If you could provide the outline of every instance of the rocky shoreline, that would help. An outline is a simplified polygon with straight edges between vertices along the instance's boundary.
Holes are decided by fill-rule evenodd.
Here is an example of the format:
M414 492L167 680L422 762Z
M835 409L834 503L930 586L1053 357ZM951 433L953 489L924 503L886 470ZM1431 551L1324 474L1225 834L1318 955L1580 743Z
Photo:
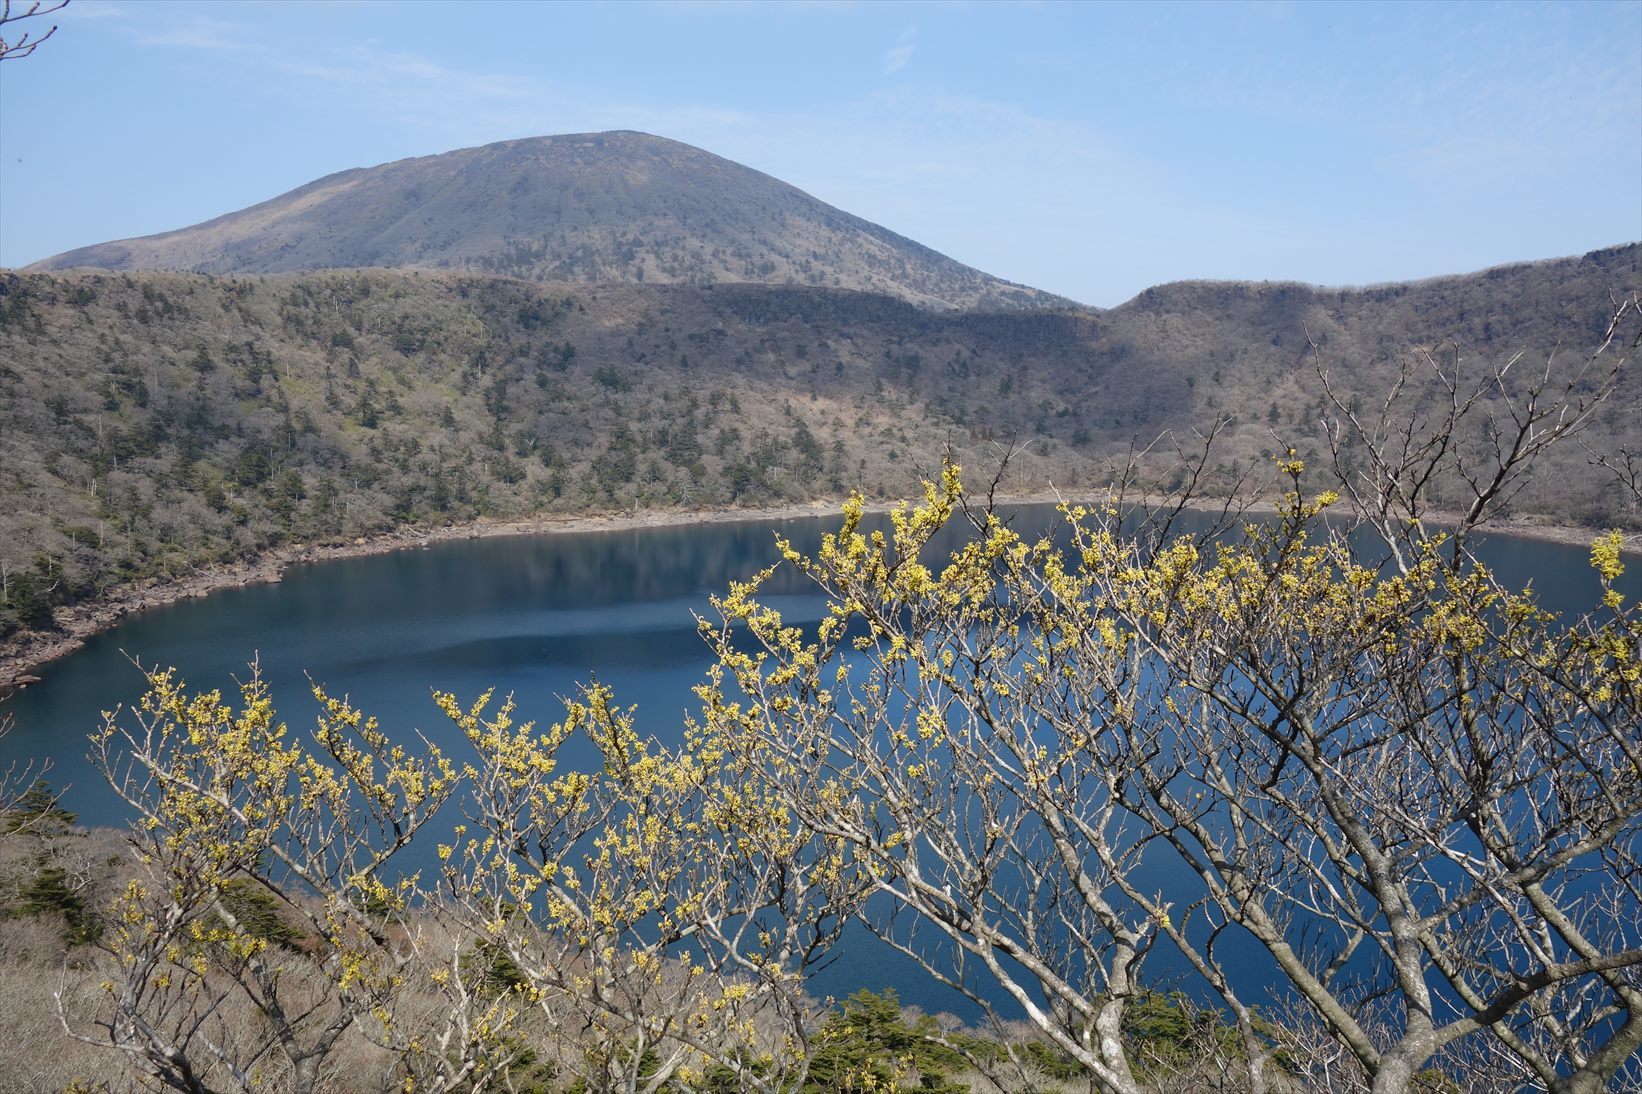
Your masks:
M482 520L433 528L407 528L341 543L282 545L251 561L198 569L194 574L168 581L150 579L100 600L57 609L57 631L21 633L0 644L0 694L40 682L42 673L50 663L81 649L88 638L113 628L133 613L207 595L226 588L280 582L288 567L420 548L437 542L497 536L613 531L621 529L819 516L838 512L840 502L830 500L786 507L700 511L652 511L622 514L594 514L508 521Z
M234 587L279 582L290 566L373 555L428 546L441 541L498 536L612 531L635 528L791 519L838 514L841 502L829 499L782 507L696 511L672 510L594 514L505 521L481 520L435 528L407 528L341 543L286 545L272 549L258 559L199 570L189 576L169 581L151 579L100 601L58 609L55 632L25 632L0 645L0 695L40 682L47 665L80 649L90 637L113 628L131 614ZM1589 543L1600 531L1519 520L1500 521L1487 526L1489 532L1577 546ZM999 497L1001 504L1053 503L1062 500L1059 494L1043 492ZM1642 535L1627 535L1625 553L1642 553ZM894 503L872 502L868 510L885 511ZM1441 523L1443 514L1432 514L1433 521Z

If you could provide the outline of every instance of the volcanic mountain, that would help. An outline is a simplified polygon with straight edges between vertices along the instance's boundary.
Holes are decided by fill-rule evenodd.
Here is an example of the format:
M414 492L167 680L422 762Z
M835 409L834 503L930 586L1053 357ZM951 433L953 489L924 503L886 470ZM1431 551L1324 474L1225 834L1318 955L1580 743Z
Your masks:
M255 206L176 231L80 248L37 262L31 269L175 270L220 274L260 274L331 268L451 269L554 282L749 283L845 288L885 293L928 307L993 309L1067 305L1061 298L997 279L825 203L777 179L686 144L637 132L606 132L515 140L336 173Z

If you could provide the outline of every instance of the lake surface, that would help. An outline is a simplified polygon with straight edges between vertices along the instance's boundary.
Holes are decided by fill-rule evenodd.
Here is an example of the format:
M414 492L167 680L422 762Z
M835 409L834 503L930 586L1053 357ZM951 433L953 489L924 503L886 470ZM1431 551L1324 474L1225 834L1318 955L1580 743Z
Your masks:
M594 677L612 686L621 704L638 704L639 730L673 743L710 659L691 613L711 614L709 597L776 560L776 531L810 551L839 520L822 518L451 541L423 549L291 568L281 583L233 589L141 613L44 671L45 681L16 694L6 705L17 725L0 746L0 769L15 760L50 758L52 784L67 788L64 803L88 824L123 824L116 800L86 760L86 736L101 724L101 713L140 698L144 679L133 663L178 667L192 687L230 692L256 657L285 721L300 732L318 710L308 691L307 676L350 698L395 737L410 741L418 728L460 757L454 729L432 705L430 690L452 690L464 704L489 687L517 696L520 718L551 722L563 715L560 700ZM1586 549L1498 535L1485 544L1483 554L1508 583L1533 582L1545 606L1566 612L1594 604L1599 590ZM975 1009L951 992L935 987L879 944L862 937L816 982L817 991L841 994L863 987L897 986L904 1001L972 1017ZM819 619L824 602L790 574L781 574L763 598L791 621ZM1047 527L1059 518L1050 505L1013 510L1021 531ZM1642 563L1632 557L1621 587L1631 597L1642 596ZM567 748L566 762L585 765L592 750Z

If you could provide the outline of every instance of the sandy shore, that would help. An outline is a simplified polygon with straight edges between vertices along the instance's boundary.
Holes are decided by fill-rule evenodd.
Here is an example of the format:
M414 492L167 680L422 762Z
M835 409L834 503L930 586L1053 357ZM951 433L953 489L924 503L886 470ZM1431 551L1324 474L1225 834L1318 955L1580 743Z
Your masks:
M507 521L484 520L429 529L405 529L337 544L292 544L275 548L254 561L201 569L190 575L170 581L149 580L98 601L58 609L56 633L26 632L0 645L0 693L39 682L48 664L81 648L89 637L110 629L135 612L205 595L220 589L280 581L289 566L421 548L442 541L499 536L560 534L749 521L769 521L839 514L842 500L822 500L790 506L697 511L673 510L594 514ZM1598 531L1523 520L1490 523L1488 532L1578 546L1589 544ZM999 504L1055 503L1062 495L1047 491L998 497ZM1627 537L1626 553L1642 551L1642 536ZM894 502L869 502L868 511L886 512ZM1432 522L1442 524L1444 514L1433 513ZM1256 507L1250 512L1269 511L1270 506Z

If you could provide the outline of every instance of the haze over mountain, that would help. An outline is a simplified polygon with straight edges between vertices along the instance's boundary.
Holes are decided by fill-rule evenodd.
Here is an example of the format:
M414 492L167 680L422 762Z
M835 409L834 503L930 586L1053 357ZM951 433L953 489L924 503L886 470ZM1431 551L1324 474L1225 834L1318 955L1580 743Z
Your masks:
M436 268L489 273L540 281L710 284L732 282L856 289L884 293L925 306L1004 308L1066 305L1063 299L989 276L886 229L826 204L775 178L688 145L643 133L621 131L515 140L336 173L260 204L176 231L79 248L35 263L30 269L174 270L217 274L260 274L331 268Z

